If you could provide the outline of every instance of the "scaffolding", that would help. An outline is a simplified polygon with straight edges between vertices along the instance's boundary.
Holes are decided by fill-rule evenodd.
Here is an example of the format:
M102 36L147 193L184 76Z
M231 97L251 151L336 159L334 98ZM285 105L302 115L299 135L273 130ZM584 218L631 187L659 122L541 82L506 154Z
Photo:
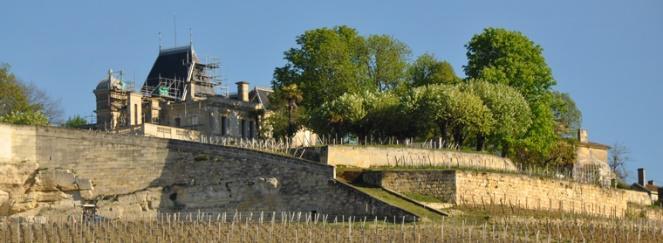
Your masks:
M193 65L190 76L190 80L174 78L168 78L159 76L157 80L158 85L152 86L144 85L141 90L144 98L147 99L153 97L160 97L168 100L181 101L186 97L188 90L187 85L191 84L196 86L193 96L202 97L215 95L215 88L221 85L221 82L216 73L220 66L218 59L214 58L208 58L208 63L198 63L189 59L183 62L183 65Z
M218 71L220 68L220 63L218 58L214 58L208 57L205 63L195 63L192 76L191 82L196 85L194 96L206 96L215 95L215 87L220 86L221 82L218 76Z
M186 95L186 91L185 84L184 80L180 79L176 79L166 78L159 76L158 81L158 85L154 86L149 86L145 85L141 90L144 98L148 98L156 96L168 99L175 100L181 100L184 95ZM179 88L184 86L184 89Z

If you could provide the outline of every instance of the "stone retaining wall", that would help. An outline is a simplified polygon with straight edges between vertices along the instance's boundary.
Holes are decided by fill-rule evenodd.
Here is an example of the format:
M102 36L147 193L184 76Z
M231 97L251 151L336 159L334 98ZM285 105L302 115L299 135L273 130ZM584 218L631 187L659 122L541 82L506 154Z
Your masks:
M626 190L606 188L593 185L561 180L525 176L516 174L463 171L430 171L426 172L414 171L394 171L365 173L362 177L366 183L385 187L403 193L417 193L434 197L442 201L459 205L499 205L529 209L557 211L614 217L623 217L626 212L628 202L637 202L647 206L652 202L644 200L647 194L641 192Z
M49 127L19 126L0 124L0 165L11 167L27 162L36 164L37 170L62 169L70 171L74 177L89 179L95 189L82 199L99 199L99 213L118 216L144 212L195 210L298 211L342 215L371 216L412 216L406 212L348 188L334 181L334 167L279 155L238 148L148 137L102 133L80 130ZM9 195L5 203L13 203L22 195ZM18 184L5 187L23 186L29 192L31 184ZM0 184L0 191L8 192ZM71 196L72 201L79 196Z
M481 168L497 170L516 171L517 169L509 159L487 154L458 152L445 150L425 149L398 147L359 146L341 145L331 145L321 150L321 162L330 165L347 165L364 168L387 166L429 166L452 167L464 167Z

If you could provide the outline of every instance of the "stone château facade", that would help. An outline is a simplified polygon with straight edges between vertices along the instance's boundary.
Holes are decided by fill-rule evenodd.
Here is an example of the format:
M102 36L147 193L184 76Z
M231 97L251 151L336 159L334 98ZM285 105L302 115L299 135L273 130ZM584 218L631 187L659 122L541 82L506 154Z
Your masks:
M250 90L248 81L237 82L237 94L217 94L214 88L220 84L213 74L213 70L219 67L217 63L203 63L197 55L192 45L186 46L160 50L155 62L139 92L135 91L128 85L110 71L107 77L98 83L93 92L96 98L97 129L115 131L142 129L145 134L172 138L188 132L209 136L221 136L241 138L258 138L261 133L261 122L265 116L265 109L269 102L269 95L273 92L268 89L256 88ZM170 133L172 127L178 134L166 136L157 133ZM160 125L155 129L145 129L145 125ZM148 131L154 131L158 134L148 134Z

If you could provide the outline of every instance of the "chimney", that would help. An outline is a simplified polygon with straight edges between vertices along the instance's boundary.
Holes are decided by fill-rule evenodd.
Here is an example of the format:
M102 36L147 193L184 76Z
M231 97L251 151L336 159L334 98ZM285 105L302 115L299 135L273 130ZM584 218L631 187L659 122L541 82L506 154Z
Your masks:
M638 184L644 186L645 184L645 172L644 168L638 168Z
M654 186L652 185L654 185L654 181L653 180L649 180L647 184L650 185Z
M578 135L577 133L578 139L578 141L581 143L585 143L589 142L588 139L588 131L585 129L578 129Z
M249 83L246 81L240 81L236 83L237 85L237 99L241 101L248 102L249 100Z

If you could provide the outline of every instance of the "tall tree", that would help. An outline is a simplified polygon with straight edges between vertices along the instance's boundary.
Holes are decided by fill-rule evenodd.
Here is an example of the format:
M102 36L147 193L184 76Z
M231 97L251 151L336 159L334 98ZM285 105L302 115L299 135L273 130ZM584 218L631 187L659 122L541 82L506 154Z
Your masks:
M528 154L533 153L546 154L556 142L555 125L551 104L551 87L556 83L553 78L552 73L543 56L541 47L519 32L498 28L487 28L481 33L474 36L466 46L467 50L468 63L464 68L466 75L472 79L480 79L488 82L505 84L515 88L521 93L528 102L533 115L532 124L523 138L518 141L519 149L526 152L518 154ZM505 156L510 149L504 149Z
M452 141L449 139L452 135L454 144L459 147L463 145L467 134L484 133L488 133L493 129L494 121L490 112L489 108L485 106L481 98L469 92L465 92L458 87L447 85L430 85L416 88L415 91L420 93L417 103L416 112L423 120L431 121L438 127L439 135L446 143Z
M445 61L439 61L431 54L423 54L416 59L414 63L411 64L408 70L411 82L413 86L419 86L433 84L454 84L459 82L460 78L455 75L452 65Z
M298 89L297 84L290 84L281 88L281 92L284 98L287 102L288 120L288 136L292 136L296 131L294 124L293 114L294 114L297 107L298 103L302 101L303 98L300 90Z
M368 51L365 38L359 35L355 29L345 26L339 26L332 28L321 28L307 31L298 37L296 42L298 46L285 52L285 58L287 62L284 66L275 69L272 85L276 89L293 83L297 84L303 95L302 105L308 109L320 107L324 103L332 100L346 93L358 93L364 90L375 89L376 85L370 80L368 73Z
M528 105L525 99L518 91L511 87L503 84L494 84L479 80L471 80L464 88L482 99L483 103L489 108L497 126L489 134L481 133L477 133L476 144L476 149L479 151L483 150L485 140L487 139L499 146L506 147L516 139L524 134L531 124L531 113Z
M320 107L311 111L311 126L317 131L328 134L340 135L343 136L353 134L362 137L367 134L361 129L361 124L367 113L366 109L364 106L364 96L350 93L346 93L335 99L327 102L326 102Z
M556 82L553 78L551 70L547 64L542 54L543 50L539 45L533 42L520 32L497 28L486 28L483 32L473 37L466 46L467 52L468 64L464 68L466 75L470 78L484 80L488 82L506 84L519 90L528 101L532 103L546 94Z
M0 122L28 125L44 125L48 124L48 119L43 112L44 105L40 103L31 103L33 96L26 90L26 86L19 81L9 70L9 65L5 64L0 65Z
M13 111L21 112L33 110L35 107L29 103L29 98L25 91L23 86L19 83L15 76L11 73L9 69L9 65L5 64L0 65L0 115L4 115L9 113Z
M570 138L574 136L576 131L581 128L582 114L569 94L556 91L552 91L552 100L551 105L556 123L556 129L557 133L566 138Z
M378 90L383 91L392 89L400 85L404 82L405 78L407 64L407 60L411 52L408 46L404 43L399 41L388 35L371 35L367 38L368 58L368 69L370 78L376 86Z

